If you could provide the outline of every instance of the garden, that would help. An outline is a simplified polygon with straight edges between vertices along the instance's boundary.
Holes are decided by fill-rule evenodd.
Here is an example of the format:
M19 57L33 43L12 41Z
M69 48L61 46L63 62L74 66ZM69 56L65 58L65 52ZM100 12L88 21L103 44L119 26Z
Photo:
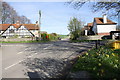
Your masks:
M105 45L107 46L102 46L98 49L92 49L88 51L88 52L83 55L80 55L78 60L74 65L72 69L72 72L85 71L89 72L91 76L91 78L100 79L100 78L105 79L116 79L114 80L120 79L119 77L120 75L120 49L114 49L111 47L109 46L111 45Z

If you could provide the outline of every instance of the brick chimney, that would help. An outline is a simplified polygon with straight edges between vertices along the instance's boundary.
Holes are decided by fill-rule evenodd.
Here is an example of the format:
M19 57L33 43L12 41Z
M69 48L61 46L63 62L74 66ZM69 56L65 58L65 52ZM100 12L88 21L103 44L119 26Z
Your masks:
M105 13L103 16L103 23L107 23L107 15Z
M20 25L20 22L18 21L15 23L18 25Z

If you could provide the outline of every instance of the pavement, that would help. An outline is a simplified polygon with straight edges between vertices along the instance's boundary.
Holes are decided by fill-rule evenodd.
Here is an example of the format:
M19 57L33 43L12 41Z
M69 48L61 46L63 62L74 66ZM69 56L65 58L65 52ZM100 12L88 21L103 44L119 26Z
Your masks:
M61 41L50 42L44 43L4 43L0 48L1 51L2 49L2 78L27 78L31 79L34 78L38 78L42 80L46 80L50 78L64 78L65 80L65 76L69 73L70 67L72 64L74 59L83 52L87 51L87 50L92 48L93 46L94 48L95 43L93 42L71 43L67 40L63 40Z

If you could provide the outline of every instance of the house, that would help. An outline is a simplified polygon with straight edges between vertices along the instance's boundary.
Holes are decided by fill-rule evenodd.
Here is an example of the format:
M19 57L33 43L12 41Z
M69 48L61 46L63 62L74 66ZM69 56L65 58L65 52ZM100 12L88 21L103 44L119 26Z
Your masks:
M93 23L88 23L87 26L86 24L82 30L84 31L84 35L87 35L85 36L90 35L94 35L93 30L92 32Z
M111 30L112 31L116 31L116 24L118 24L108 19L106 14L104 14L103 17L98 17L94 18L92 31L97 35L110 35Z
M39 27L37 23L35 24L21 24L18 23L14 24L0 24L0 35L3 37L11 37L15 36L22 37L39 37Z

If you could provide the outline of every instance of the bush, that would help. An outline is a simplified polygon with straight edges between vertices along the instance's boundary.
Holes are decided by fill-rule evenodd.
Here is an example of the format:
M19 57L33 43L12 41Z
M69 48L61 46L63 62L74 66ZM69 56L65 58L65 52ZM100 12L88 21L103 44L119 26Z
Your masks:
M115 79L119 78L120 70L120 61L119 63L120 59L120 49L114 50L108 47L101 47L101 48L96 50L96 49L89 50L87 53L81 56L79 56L79 60L77 62L74 66L72 70L73 72L76 71L82 71L84 70L90 72L93 78L111 78Z
M48 40L46 41L50 40L49 41L55 40L59 40L57 39L58 37L57 36L53 34L49 34L43 33L42 35L41 33L42 40Z

